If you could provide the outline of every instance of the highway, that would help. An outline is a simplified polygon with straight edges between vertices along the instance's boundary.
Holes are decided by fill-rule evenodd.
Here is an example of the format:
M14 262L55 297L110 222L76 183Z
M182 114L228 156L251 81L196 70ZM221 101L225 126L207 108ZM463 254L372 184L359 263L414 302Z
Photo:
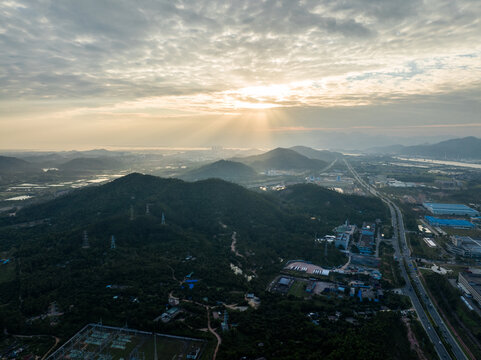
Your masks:
M406 282L403 292L410 298L416 312L440 359L453 359L440 339L440 335L451 348L451 350L457 360L463 360L468 359L456 341L439 314L435 306L429 297L423 285L418 276L416 266L411 257L406 237L402 213L397 205L388 198L377 191L363 180L349 163L344 159L345 164L354 177L360 184L364 188L369 192L380 199L387 204L390 210L394 233L392 242L395 250L395 254L399 262L402 275ZM426 308L434 324L436 324L438 332L434 329L426 312ZM413 287L413 282L419 294L417 294Z

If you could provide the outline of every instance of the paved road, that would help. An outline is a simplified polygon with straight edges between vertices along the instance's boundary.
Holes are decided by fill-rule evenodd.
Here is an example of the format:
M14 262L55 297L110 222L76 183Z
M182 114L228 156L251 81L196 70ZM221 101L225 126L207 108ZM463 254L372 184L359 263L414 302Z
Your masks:
M392 243L394 247L396 256L400 261L401 273L406 282L403 292L410 297L417 314L424 328L435 348L440 359L452 359L441 340L440 334L449 345L457 360L463 360L468 359L450 332L434 306L417 274L416 268L416 264L412 261L407 243L402 213L397 205L388 198L378 192L364 181L357 173L349 163L344 159L346 166L350 170L354 177L364 188L375 196L379 198L387 204L391 213L392 225L394 229L394 234ZM422 305L424 303L433 321L439 329L439 333L432 327L427 314ZM420 294L419 298L413 287L414 285ZM399 234L399 241L396 241L398 234Z

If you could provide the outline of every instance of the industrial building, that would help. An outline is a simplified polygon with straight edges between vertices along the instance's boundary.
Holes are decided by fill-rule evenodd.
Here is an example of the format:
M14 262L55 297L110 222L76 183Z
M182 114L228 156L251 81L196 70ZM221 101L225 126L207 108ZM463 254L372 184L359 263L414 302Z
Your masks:
M474 239L468 236L451 236L451 244L447 244L447 250L452 253L461 256L471 258L481 258L481 239Z
M375 242L375 224L373 224L363 223L363 225L361 231L361 235L357 246L359 250L362 255L369 255L373 254L374 250Z
M458 229L472 229L476 227L474 224L466 220L458 219L443 219L430 216L425 216L425 220L429 223L429 225L436 227L450 227Z
M428 211L435 215L441 215L464 216L478 216L480 212L467 206L463 204L450 204L434 203L426 202L422 204Z
M351 241L354 234L357 228L356 225L350 225L348 220L346 220L346 222L342 225L334 229L334 231L336 234L335 242L335 246L339 248L342 246L343 249L346 250L348 249L349 243Z
M481 306L481 273L479 270L475 271L474 269L469 272L460 272L458 276L458 283L472 295L473 299L477 301Z

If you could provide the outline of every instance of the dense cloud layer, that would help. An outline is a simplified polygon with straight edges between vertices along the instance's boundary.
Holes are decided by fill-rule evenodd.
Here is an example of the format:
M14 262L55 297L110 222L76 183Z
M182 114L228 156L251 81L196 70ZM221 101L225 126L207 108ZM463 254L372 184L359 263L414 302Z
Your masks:
M24 2L8 0L0 3L0 109L5 121L20 117L73 119L84 116L99 118L111 115L157 117L187 114L237 114L248 109L307 107L323 108L395 103L464 93L463 101L479 100L481 72L480 60L481 52L481 1L426 0L278 1L241 0L221 1L112 1L85 0ZM33 115L28 109L40 109Z

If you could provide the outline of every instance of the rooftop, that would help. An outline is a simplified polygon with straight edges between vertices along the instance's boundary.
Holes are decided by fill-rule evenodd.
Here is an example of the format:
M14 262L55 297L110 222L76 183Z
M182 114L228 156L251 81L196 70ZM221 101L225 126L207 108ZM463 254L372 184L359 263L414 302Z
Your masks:
M437 203L425 202L424 205L432 207L438 209L457 209L462 210L469 209L473 210L471 208L463 204L455 204Z

